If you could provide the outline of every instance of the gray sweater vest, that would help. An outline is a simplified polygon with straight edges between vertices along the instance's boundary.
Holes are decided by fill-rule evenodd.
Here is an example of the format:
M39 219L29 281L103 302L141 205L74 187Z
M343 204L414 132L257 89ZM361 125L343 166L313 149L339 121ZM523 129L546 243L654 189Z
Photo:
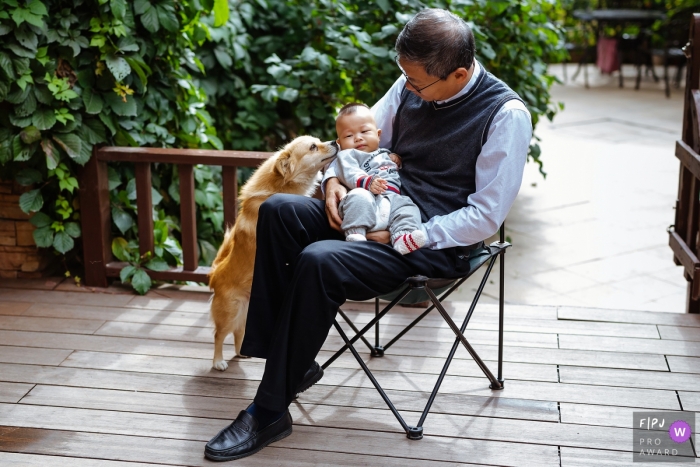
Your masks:
M425 101L404 89L394 122L392 138L392 151L402 158L401 178L403 195L410 197L419 208L423 222L437 215L445 215L467 206L467 198L476 191L475 182L476 161L486 140L493 118L504 103L512 99L522 100L506 84L489 73L482 66L482 70L471 90L455 100L440 104Z

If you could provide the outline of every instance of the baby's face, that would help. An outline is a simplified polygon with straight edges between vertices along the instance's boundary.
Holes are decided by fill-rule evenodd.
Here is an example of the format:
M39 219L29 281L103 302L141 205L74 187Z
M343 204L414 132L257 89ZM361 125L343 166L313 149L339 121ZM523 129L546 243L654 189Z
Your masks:
M336 129L338 137L337 142L342 150L349 149L357 149L364 152L371 152L379 149L379 142L381 134L381 130L377 129L375 121L369 109L358 107L355 113L343 116L337 119L336 124Z

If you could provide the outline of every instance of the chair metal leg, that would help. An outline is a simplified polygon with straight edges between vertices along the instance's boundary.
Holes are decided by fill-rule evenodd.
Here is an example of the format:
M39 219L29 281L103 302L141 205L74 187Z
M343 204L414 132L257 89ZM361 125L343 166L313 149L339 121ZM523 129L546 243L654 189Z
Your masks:
M353 344L373 326L392 308L410 292L410 286L407 286L402 292L373 319L366 325L347 343L325 362L321 368L325 369L347 350L349 345Z
M334 321L334 325L344 341L349 348L353 355L385 402L397 419L405 431L409 439L416 440L423 438L423 431L422 427L412 427L407 424L394 405L378 382L358 353L345 333L336 321Z
M338 312L344 320L351 328L356 334L360 331L357 328L342 310L343 309L338 309ZM364 336L360 336L360 338L370 350L370 352L374 352L374 348L370 343Z
M491 389L503 389L504 385L503 374L502 370L503 364L503 343L504 321L504 304L505 260L505 254L507 247L501 249L499 266L500 270L499 283L499 328L498 361L498 380L500 384L499 388L492 387ZM500 245L506 245L505 238L505 227L503 223L500 230Z
M375 325L375 345L372 351L372 355L378 357L384 357L384 349L379 343L379 320ZM375 319L379 314L379 297L375 297Z

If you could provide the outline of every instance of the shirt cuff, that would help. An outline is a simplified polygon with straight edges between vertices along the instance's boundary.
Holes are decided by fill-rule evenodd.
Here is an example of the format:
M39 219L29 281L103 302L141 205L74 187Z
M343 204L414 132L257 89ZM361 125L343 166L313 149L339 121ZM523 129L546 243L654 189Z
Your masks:
M426 227L426 224L421 224L420 228L424 234L426 239L426 242L424 246L426 248L435 249L436 242L432 242L430 238L430 236Z

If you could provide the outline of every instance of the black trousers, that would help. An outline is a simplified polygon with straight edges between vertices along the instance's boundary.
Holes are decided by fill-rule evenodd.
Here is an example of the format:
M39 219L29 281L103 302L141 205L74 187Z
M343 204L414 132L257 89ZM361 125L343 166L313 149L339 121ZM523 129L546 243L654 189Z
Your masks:
M257 252L245 336L241 351L244 355L267 359L263 377L253 402L271 410L282 411L289 406L304 375L314 361L328 334L338 309L347 299L366 300L396 290L407 277L418 274L446 278L456 277L468 271L468 261L463 259L463 250L454 248L439 250L421 249L404 256L395 251L391 246L374 242L346 242L341 233L330 228L322 201L298 195L275 194L260 206L257 228Z

